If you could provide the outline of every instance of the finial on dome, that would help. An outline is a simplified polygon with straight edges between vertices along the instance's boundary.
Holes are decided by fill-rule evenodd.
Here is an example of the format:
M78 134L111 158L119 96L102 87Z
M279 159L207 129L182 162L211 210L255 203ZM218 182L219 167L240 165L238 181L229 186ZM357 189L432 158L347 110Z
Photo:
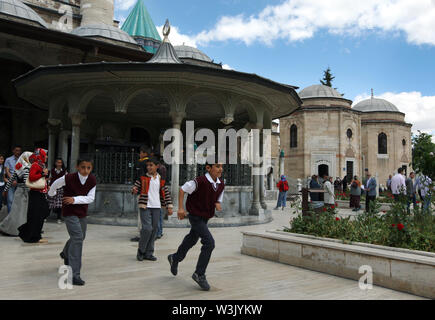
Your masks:
M167 18L165 24L163 28L163 33L164 37L168 37L170 33L170 24L168 19Z
M374 96L374 91L372 87L371 92L371 98L375 97Z

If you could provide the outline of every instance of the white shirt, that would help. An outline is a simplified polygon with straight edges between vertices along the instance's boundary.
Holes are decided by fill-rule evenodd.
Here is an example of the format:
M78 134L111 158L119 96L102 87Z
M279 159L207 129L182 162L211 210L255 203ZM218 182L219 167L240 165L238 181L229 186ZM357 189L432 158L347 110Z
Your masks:
M430 193L429 187L432 182L432 180L427 176L420 176L417 183L418 188L421 190L421 194L423 198L428 194Z
M398 194L403 193L401 194L406 194L406 183L405 178L402 174L396 173L398 174L395 174L391 181L391 189L393 194Z
M160 193L160 176L158 173L155 178L151 177L149 186L148 197L147 208L161 208Z
M195 180L190 180L192 181L188 181L181 187L183 191L189 194L192 194L197 189L197 185ZM218 177L216 181L215 181L212 179L209 173L205 173L207 174L205 175L207 179L213 186L214 190L217 190L217 185L221 183L221 182ZM217 202L222 203L224 192L223 190L222 192L217 201Z
M86 196L79 196L73 197L74 201L74 204L89 204L93 202L95 198L96 186L90 190ZM51 197L55 196L57 190L65 186L65 176L62 176L62 177L56 180L51 186L49 192L48 190L48 195ZM79 179L83 186L86 182L88 176L83 176L78 173Z

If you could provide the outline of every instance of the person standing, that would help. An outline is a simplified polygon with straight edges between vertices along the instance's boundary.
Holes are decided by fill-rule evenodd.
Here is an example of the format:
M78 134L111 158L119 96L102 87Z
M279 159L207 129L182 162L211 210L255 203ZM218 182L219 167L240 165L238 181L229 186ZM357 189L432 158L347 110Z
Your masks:
M321 190L322 188L318 181L318 177L317 175L313 175L311 178L310 184L309 185L310 189L317 189ZM320 193L316 192L310 192L310 197L311 201L321 201L320 198Z
M145 176L147 172L146 163L147 161L150 157L150 149L143 145L139 148L139 158L136 164L136 174L135 181L139 180L141 176ZM138 242L140 238L140 233L142 228L140 214L140 208L138 208L137 219L137 223L139 235L130 239L130 241L134 242Z
M87 225L87 219L88 205L94 201L96 189L96 177L92 174L93 164L91 160L87 159L79 159L77 162L77 172L64 175L55 181L52 185L48 194L50 197L54 197L57 191L63 187L64 189L64 197L62 203L62 213L68 233L70 237L66 243L63 250L59 256L64 260L64 264L71 266L73 277L73 285L77 285L81 286L85 285L85 281L81 279L80 273L82 262L82 257L83 243L86 235Z
M361 182L359 181L357 176L353 176L355 177L351 183L350 192L350 208L353 208L352 211L359 211L361 208L360 202L361 194Z
M376 192L377 184L376 179L371 176L371 175L372 174L367 171L367 175L366 182L364 189L366 192L366 198L365 209L366 213L370 212L370 202L374 201L376 198Z
M282 205L282 209L283 211L286 206L286 196L289 189L288 181L286 180L286 176L282 174L281 179L277 184L277 188L279 189L279 194L277 204L274 210L278 210Z
M325 207L331 207L335 206L335 197L333 184L332 179L332 177L329 177L325 175L324 178L324 187L323 187L325 192L324 195L324 203Z
M45 166L47 159L47 152L43 149L38 148L30 157L32 164L29 171L28 182L33 185L28 187L30 188L27 215L27 222L18 228L20 238L27 243L45 243L48 241L40 236L44 222L49 214L48 204L46 199L47 187L46 179L49 175L48 170Z
M342 180L342 187L343 193L346 193L347 192L348 184L348 177L346 174Z
M49 205L49 209L55 213L57 217L57 223L60 224L62 220L61 221L62 210L63 188L59 189L54 197L48 197ZM63 161L60 157L55 160L54 166L50 172L48 185L49 184L50 188L54 182L58 179L64 176L67 172Z
M189 214L187 216L191 226L190 232L185 237L178 249L176 253L168 255L168 259L171 273L175 276L178 271L178 263L183 261L189 250L197 243L199 238L201 238L202 247L195 270L191 278L199 285L202 290L206 291L210 290L210 286L207 281L205 273L215 246L215 241L208 227L208 222L215 214L215 210L222 211L221 203L223 199L225 184L219 179L222 175L223 168L222 164L218 163L213 164L207 163L206 166L207 173L203 176L198 177L193 180L187 182L181 187L179 192L178 217L181 220L186 217L186 212L183 205L184 199L184 194L188 193L186 204L186 208Z
M5 168L4 164L5 160L3 155L0 155L0 212L3 207L4 200L3 199L3 193L5 186L6 181L5 180Z
M142 226L140 234L140 237L137 254L137 260L140 261L146 260L155 261L158 259L154 256L154 244L157 234L158 224L161 214L161 207L168 207L168 213L172 215L172 203L170 193L168 188L165 184L165 182L157 172L159 164L159 160L155 158L151 158L146 161L147 174L142 176L136 181L132 191L133 194L140 194L138 201Z
M430 211L432 191L431 188L432 183L432 179L428 176L423 173L424 174L420 176L418 180L418 187L421 191L421 196L423 200L422 205L422 209L423 213L429 213Z
M11 178L7 181L3 192L6 193L15 181L17 182L15 194L10 213L0 222L0 232L1 232L9 236L18 236L19 234L18 228L27 222L27 218L28 204L29 190L25 183L29 174L29 170L33 160L30 159L33 153L31 151L22 153L15 166L14 172Z
M163 237L163 220L165 216L165 211L167 211L163 208L161 208L160 218L159 221L157 234L156 239L159 239ZM160 175L161 179L166 181L167 170L164 164L164 162L163 157L160 157L160 163L157 170L157 173Z
M397 174L394 175L391 181L391 187L392 193L394 197L394 200L398 202L403 198L406 196L406 182L405 178L403 174L403 168L398 168Z
M387 190L391 192L391 185L392 179L392 175L389 175L389 177L386 183L387 189Z
M415 175L414 171L413 173L412 171L409 176L406 180L407 203L407 211L409 215L410 213L410 206L411 202L413 205L413 209L415 210L417 205L416 204L416 187L417 183L414 181Z
M14 172L16 163L21 155L23 149L19 146L15 146L12 151L13 155L12 156L7 158L4 165L5 165L5 170L6 178L9 179L11 178ZM17 182L15 181L14 181L8 191L7 196L7 203L8 213L10 213L12 206L15 191L16 191Z

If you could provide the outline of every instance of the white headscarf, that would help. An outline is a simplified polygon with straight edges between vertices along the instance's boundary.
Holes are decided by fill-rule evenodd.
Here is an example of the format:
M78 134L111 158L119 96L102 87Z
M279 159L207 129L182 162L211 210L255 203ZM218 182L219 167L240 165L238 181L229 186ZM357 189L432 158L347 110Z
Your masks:
M29 159L33 152L31 152L25 151L27 152L23 152L17 161L15 167L15 172L16 172L18 177L21 177L23 174L25 169L31 167L31 164Z

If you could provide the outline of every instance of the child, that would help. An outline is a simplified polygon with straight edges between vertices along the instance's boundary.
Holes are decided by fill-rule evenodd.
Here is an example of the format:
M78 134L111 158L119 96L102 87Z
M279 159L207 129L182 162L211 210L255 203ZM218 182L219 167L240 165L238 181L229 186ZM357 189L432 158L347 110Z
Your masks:
M203 290L208 291L210 287L206 279L205 272L215 245L214 239L209 230L207 224L208 220L214 216L215 210L222 211L221 207L224 191L224 183L219 178L221 177L223 168L222 164L211 164L207 163L206 166L207 173L203 176L198 177L193 180L187 182L180 188L179 195L178 217L180 220L186 218L186 213L183 206L184 193L188 193L186 204L187 211L189 212L188 218L191 225L190 233L186 236L176 252L168 256L172 274L176 275L179 262L183 261L187 253L197 242L200 237L201 239L202 247L194 274L192 276L193 279Z
M60 224L61 222L62 203L63 195L63 190L61 187L57 192L56 196L52 198L48 197L49 207L57 216L57 223ZM49 179L49 186L51 186L55 181L63 176L68 173L65 168L64 161L60 158L56 158L54 166L50 172Z
M96 184L96 180L95 176L91 174L93 167L92 161L87 159L82 159L77 161L77 172L65 175L58 179L52 184L49 192L49 196L53 197L58 189L64 187L64 196L62 206L62 214L70 237L60 255L63 260L65 265L70 265L73 273L73 285L84 285L85 283L80 276L83 243L86 234L87 222L86 218L89 204L93 202L95 198Z
M168 209L168 213L172 215L172 203L169 190L165 183L165 182L157 172L159 165L159 161L155 158L147 159L146 166L147 171L146 175L141 176L132 189L132 193L136 194L140 194L138 201L140 210L141 226L140 237L137 254L137 260L140 261L146 260L155 261L158 259L153 255L154 251L154 243L156 238L160 216L161 208L166 206Z

